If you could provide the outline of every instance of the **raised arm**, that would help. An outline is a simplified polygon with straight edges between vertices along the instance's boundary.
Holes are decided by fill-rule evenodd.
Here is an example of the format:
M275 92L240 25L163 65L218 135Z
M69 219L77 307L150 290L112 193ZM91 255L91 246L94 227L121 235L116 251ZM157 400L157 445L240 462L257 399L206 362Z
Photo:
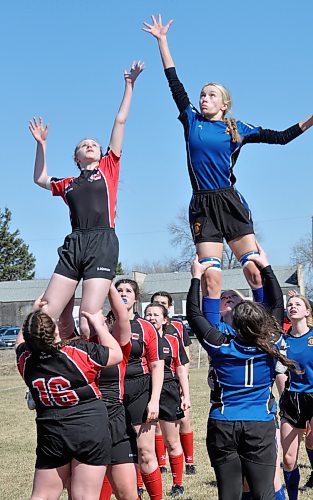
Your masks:
M50 190L50 178L47 173L46 158L46 143L48 132L48 125L44 126L43 122L41 117L39 117L39 124L34 116L33 121L29 121L29 129L32 135L36 141L37 145L34 169L34 182L41 187Z
M144 23L145 28L142 29L149 33L157 39L162 62L169 85L175 102L181 114L184 111L190 103L188 96L182 84L178 78L176 73L174 61L170 52L167 40L167 33L173 21L172 19L163 27L161 15L159 15L157 22L154 16L151 16L153 24Z
M192 273L192 279L187 298L186 310L188 322L200 343L206 350L206 343L218 346L222 344L228 337L212 326L203 315L200 309L200 284L201 278L205 270L210 265L204 265L199 262L197 254L194 262L193 262L191 271Z
M108 296L115 319L112 332L113 335L120 345L123 346L127 344L130 340L131 336L131 328L127 310L126 306L116 288L113 284L111 284L109 294Z
M134 85L136 80L144 68L144 63L139 61L137 62L133 62L130 71L124 70L125 88L124 93L120 107L114 122L109 145L112 150L118 157L121 153L124 135L124 129L127 118L129 113L133 92Z
M95 332L99 339L99 343L103 346L109 348L109 356L107 364L108 367L120 363L123 359L123 355L120 347L118 343L112 335L110 334L105 322L102 311L97 312L99 313L92 314L85 312L80 313L87 319L90 326L92 326Z
M255 254L248 257L248 259L253 261L257 266L260 270L261 275L263 284L264 292L264 298L265 296L264 304L267 308L269 310L270 314L274 316L281 326L283 322L284 312L283 295L280 286L276 277L269 263L266 255L264 251L257 242L257 244L259 255Z
M157 39L160 53L162 62L164 69L173 68L175 65L168 46L167 37L167 33L173 21L172 19L163 27L161 15L159 14L157 22L156 19L153 15L151 16L153 24L152 25L145 22L143 23L145 27L143 30L149 33Z

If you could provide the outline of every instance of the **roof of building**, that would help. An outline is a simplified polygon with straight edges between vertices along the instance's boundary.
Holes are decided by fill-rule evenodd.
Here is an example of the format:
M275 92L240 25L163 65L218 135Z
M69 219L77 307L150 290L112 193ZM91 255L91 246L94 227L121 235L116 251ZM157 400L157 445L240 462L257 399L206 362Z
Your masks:
M190 285L190 272L184 272L160 273L147 274L134 272L128 275L117 276L117 279L129 278L138 279L142 294L152 294L156 291L165 290L172 294L179 293L187 293ZM4 303L13 302L26 302L33 301L45 291L50 280L30 280L22 281L18 280L16 281L0 282L0 302ZM237 269L223 270L223 289L228 289L249 290L241 268ZM297 266L275 266L274 271L282 288L296 286L298 285L297 270ZM81 299L81 284L76 289L76 298Z

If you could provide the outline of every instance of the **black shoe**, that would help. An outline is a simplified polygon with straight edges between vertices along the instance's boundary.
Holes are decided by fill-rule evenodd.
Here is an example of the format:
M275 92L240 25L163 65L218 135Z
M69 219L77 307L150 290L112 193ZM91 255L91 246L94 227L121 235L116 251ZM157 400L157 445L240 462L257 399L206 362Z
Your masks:
M173 485L171 490L169 494L170 497L174 498L174 497L178 498L183 496L184 494L184 487L181 485Z
M160 470L161 474L165 474L169 471L167 471L167 467L165 466L160 466Z
M139 499L142 499L143 498L144 490L145 492L144 488L139 488L138 486L137 491L137 492Z
M313 488L313 471L312 471L310 476L306 483L304 485L301 489L302 491L306 491Z
M195 475L196 473L196 468L194 464L186 464L185 469L185 474L188 475Z

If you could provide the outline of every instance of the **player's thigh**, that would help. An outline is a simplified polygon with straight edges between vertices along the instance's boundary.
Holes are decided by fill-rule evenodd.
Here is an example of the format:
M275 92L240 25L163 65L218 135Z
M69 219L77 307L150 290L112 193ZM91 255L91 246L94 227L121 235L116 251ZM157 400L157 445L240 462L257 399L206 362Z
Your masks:
M104 477L106 472L106 465L91 465L85 464L73 459L71 466L71 494L73 498L85 498L89 500L98 500L101 490L103 482Z
M63 465L65 466L52 469L35 469L33 484L33 489L31 497L31 500L38 498L44 498L47 500L58 500L63 490L66 486L68 480L70 476L70 464Z

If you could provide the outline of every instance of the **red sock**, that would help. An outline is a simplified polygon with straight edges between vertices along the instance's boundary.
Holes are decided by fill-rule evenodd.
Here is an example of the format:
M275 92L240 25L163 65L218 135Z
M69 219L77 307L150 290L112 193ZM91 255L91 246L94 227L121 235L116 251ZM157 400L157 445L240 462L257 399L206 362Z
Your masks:
M158 463L159 467L167 465L166 464L166 448L164 443L162 434L155 436L155 450Z
M147 492L150 497L151 500L162 500L162 480L161 473L159 467L157 467L157 469L153 472L149 474L146 474L142 472L142 476Z
M112 489L111 485L107 476L105 476L102 487L100 495L99 500L110 500L112 493Z
M142 488L143 486L143 479L141 473L141 471L139 465L136 465L137 479L137 486L138 488Z
M173 482L174 485L182 485L183 469L184 461L184 457L183 452L181 455L175 456L170 456L169 454L169 459L171 471L172 472Z
M180 433L180 439L184 454L185 458L185 463L188 464L193 464L194 462L194 435L193 431L188 433Z

